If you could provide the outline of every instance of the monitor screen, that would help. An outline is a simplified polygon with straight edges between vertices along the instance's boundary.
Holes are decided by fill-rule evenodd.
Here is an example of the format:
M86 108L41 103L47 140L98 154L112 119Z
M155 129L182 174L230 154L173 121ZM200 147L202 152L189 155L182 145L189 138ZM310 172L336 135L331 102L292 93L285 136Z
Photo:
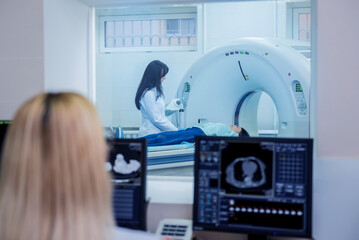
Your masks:
M106 163L106 169L111 173L113 185L113 209L116 222L118 226L136 229L145 230L146 226L146 203L145 199L146 193L146 168L147 148L145 139L112 139L107 141L110 149L108 161Z
M8 128L11 123L11 121L5 121L1 120L0 123L0 155L1 157L3 145L5 140L6 133Z
M258 138L219 137L197 136L195 144L195 174L193 214L193 229L245 233L250 235L270 236L311 237L312 199L312 139L276 138Z

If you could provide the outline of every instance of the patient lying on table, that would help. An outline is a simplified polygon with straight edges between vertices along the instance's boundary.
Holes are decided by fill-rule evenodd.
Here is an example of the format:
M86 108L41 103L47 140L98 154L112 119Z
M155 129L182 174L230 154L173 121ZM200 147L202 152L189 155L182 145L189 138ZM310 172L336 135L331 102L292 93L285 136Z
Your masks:
M148 146L158 146L178 144L185 142L189 143L193 143L196 135L219 136L249 136L246 130L240 127L233 125L229 126L229 127L224 124L220 123L208 123L203 125L185 129L181 129L177 131L170 131L153 134L142 137L147 139Z

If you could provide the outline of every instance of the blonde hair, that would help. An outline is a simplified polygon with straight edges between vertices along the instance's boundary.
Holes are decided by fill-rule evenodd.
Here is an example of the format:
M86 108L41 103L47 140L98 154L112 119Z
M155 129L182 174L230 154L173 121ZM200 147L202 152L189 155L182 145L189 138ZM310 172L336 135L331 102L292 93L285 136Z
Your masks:
M106 235L114 225L111 208L111 188L109 176L106 172L104 166L106 155L106 144L95 108L88 100L76 93L52 93L37 95L23 104L17 112L8 133L4 148L0 177L0 239L5 240L58 240L107 239Z

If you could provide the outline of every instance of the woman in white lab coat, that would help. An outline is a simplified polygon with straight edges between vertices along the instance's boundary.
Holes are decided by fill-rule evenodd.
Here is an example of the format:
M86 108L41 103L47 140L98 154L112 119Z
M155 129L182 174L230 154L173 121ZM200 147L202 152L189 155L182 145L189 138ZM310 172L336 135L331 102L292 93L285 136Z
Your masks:
M146 68L136 93L135 102L137 109L141 110L142 116L142 120L141 125L139 131L139 137L140 137L165 131L177 131L178 129L166 118L165 113L165 104L163 91L162 87L162 83L165 79L169 69L167 65L158 60L155 60L148 64Z

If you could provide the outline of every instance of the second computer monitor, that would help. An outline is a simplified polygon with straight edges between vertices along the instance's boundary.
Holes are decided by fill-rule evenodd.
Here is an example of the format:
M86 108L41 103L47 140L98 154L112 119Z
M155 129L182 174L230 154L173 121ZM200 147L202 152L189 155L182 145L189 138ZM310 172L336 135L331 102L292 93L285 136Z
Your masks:
M145 139L113 139L108 141L109 147L110 149L108 161L106 163L106 169L111 173L113 185L113 211L117 225L128 228L145 230L146 226L146 203L145 199L146 193L146 170L147 148Z
M9 127L11 123L11 121L6 121L0 120L0 153L1 155L3 145L4 143L6 134Z
M5 139L6 135L11 123L11 121L7 120L1 120L0 123L0 167L1 165L1 158L5 141Z

